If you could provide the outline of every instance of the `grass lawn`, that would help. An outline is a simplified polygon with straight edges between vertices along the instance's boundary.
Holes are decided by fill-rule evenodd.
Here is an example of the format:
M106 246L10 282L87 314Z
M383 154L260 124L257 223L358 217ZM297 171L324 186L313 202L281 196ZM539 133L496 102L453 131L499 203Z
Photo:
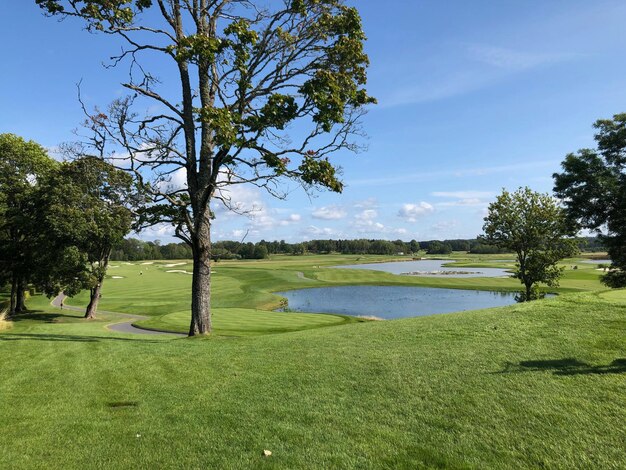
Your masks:
M356 271L342 279L338 270L322 268L323 257L293 259L216 265L216 336L193 339L122 334L105 329L107 324L124 319L118 315L102 313L97 321L84 321L78 313L51 308L40 296L29 299L29 307L41 310L14 321L11 328L0 332L0 467L5 468L440 468L626 468L626 412L626 290L568 293L557 298L497 309L379 322L346 323L342 316L312 315L318 321L337 322L336 326L319 328L298 315L289 326L280 314L259 310L280 300L270 292L290 287L329 285L358 279L358 283L392 282L384 273ZM160 264L114 267L109 273L123 278L106 280L102 307L109 310L151 314L150 321L180 323L190 275L165 272L174 268ZM582 265L578 270L568 270L562 292L598 283L594 265ZM264 321L256 315L275 315L273 327L261 332L255 328ZM487 284L517 287L510 279L492 279ZM470 280L435 279L441 286ZM403 283L421 284L424 278L402 278ZM306 329L273 335L290 327ZM272 457L261 456L264 449L272 451Z
M302 324L298 326L280 320L286 316L270 312L280 306L281 298L272 292L301 288L334 286L351 284L368 285L398 285L504 291L520 291L520 281L509 278L464 278L400 276L369 270L338 270L330 267L345 264L386 261L390 259L411 259L406 257L390 257L371 255L308 255L304 256L276 256L269 260L224 261L214 264L212 303L216 313L215 322L216 333L228 335L269 333L355 321L350 318L309 316L298 317ZM114 262L105 281L100 308L109 311L147 315L154 317L135 324L154 329L187 332L189 327L190 293L192 262L177 261L131 262ZM599 281L600 273L594 264L576 263L573 259L563 263L566 268L560 288L555 290L561 293L594 290L602 287ZM496 267L512 268L515 264L501 261L511 257L503 255L487 255L483 256L456 254L450 260L456 260L459 266ZM87 305L88 297L86 292L66 302L72 305ZM247 319L259 319L251 325ZM245 313L247 320L240 320ZM579 269L572 269L575 264Z

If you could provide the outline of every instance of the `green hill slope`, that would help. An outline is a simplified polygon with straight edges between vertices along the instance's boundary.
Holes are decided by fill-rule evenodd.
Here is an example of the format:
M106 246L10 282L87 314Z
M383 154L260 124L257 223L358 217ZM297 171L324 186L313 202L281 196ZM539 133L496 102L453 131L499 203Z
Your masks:
M358 323L282 334L236 338L174 339L162 336L139 337L113 333L103 328L113 317L90 323L60 312L33 315L15 323L11 329L0 332L0 436L0 462L11 468L532 468L625 468L624 443L626 439L626 306L624 292L605 295L588 293L497 309L383 322ZM272 457L261 457L264 449L272 451Z

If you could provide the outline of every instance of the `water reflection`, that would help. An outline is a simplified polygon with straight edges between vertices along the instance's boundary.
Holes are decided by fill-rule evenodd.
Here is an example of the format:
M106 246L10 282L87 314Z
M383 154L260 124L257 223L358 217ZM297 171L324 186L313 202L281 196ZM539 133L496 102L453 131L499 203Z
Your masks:
M515 293L402 286L342 286L335 287L304 289L276 293L288 299L288 310L303 312L333 313L357 316L372 316L385 319L392 319L479 309L510 305L515 303Z
M439 277L443 276L456 278L475 277L499 277L511 275L505 269L495 268L442 266L446 264L454 263L454 260L439 260L429 259L427 260L401 261L397 262L376 263L336 266L333 268L348 269L364 269L369 270L382 271L398 275L402 274L423 276L430 277Z

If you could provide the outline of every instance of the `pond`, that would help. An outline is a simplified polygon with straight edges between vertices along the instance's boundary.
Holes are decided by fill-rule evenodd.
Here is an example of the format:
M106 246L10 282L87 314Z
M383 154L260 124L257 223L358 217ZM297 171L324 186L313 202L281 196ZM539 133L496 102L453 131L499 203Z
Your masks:
M497 268L492 268L474 267L470 268L464 267L442 266L445 264L454 263L454 260L441 260L430 259L426 260L420 260L378 263L334 266L332 268L345 269L361 269L382 271L398 275L415 275L431 277L439 277L443 276L456 278L475 277L502 277L511 275L505 269Z
M392 319L421 316L510 305L515 303L515 293L418 287L396 286L341 286L335 287L302 289L275 293L288 299L288 307L290 311L321 313L331 313L355 316L375 317L383 319Z
M586 259L588 260L583 260L582 263L593 264L611 264L612 261L609 259Z

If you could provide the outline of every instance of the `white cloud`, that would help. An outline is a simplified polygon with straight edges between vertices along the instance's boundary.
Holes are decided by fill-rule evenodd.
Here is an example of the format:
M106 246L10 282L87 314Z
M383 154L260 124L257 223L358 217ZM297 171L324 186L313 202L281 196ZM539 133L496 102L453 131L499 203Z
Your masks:
M183 189L187 187L187 173L185 168L181 167L169 175L166 176L163 180L158 182L156 186L160 191L165 192L172 192L177 191Z
M171 224L161 223L144 229L136 234L140 239L147 241L153 241L159 239L165 239L169 241L174 235L175 229Z
M376 210L372 209L366 209L354 215L355 219L361 220L364 221L372 220L378 217L378 213Z
M299 214L290 214L289 216L279 221L280 226L286 226L294 224L296 224L301 221L301 215Z
M329 237L337 235L336 231L330 228L324 227L326 228L322 228L312 225L311 225L304 229L300 231L301 235L318 237L322 236Z
M398 216L405 219L410 222L416 222L418 218L431 213L434 212L434 207L430 204L426 202L421 202L417 204L408 203L403 205L399 211Z
M337 220L342 219L346 217L347 213L345 209L339 206L329 206L325 207L322 207L313 211L311 216L316 219L329 220Z

